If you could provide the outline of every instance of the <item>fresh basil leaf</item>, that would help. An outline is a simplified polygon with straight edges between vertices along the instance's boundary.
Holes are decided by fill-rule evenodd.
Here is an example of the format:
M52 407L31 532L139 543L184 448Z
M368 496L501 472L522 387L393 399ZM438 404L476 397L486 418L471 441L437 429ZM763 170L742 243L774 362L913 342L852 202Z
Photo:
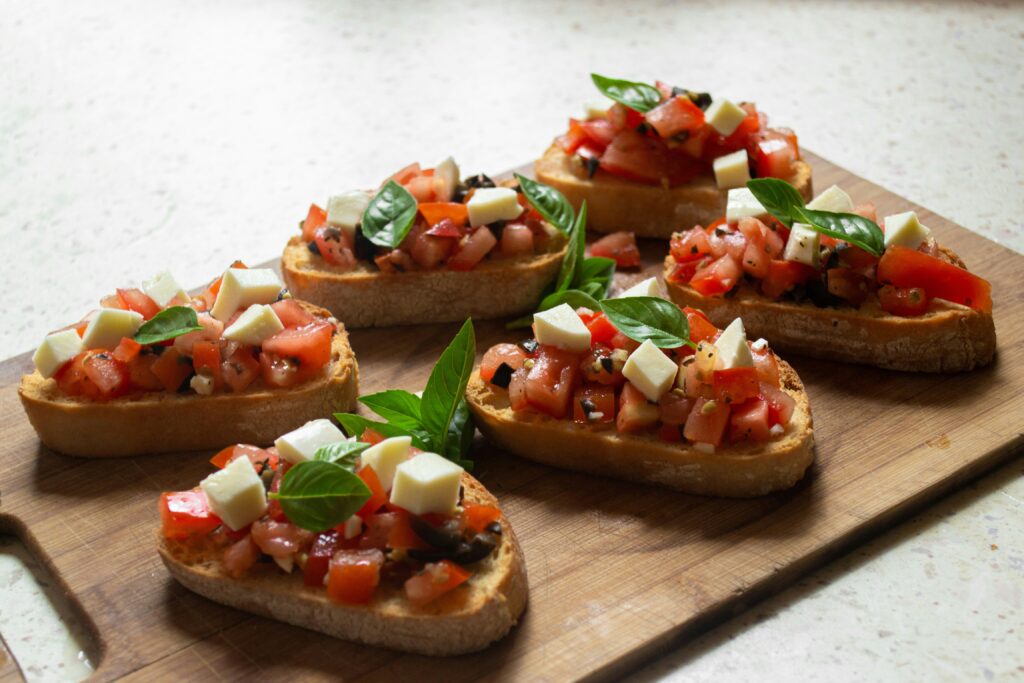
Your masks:
M797 190L790 184L783 180L775 178L760 178L747 181L747 187L767 211L790 228L795 219L795 210L804 207L804 200Z
M569 289L576 278L576 268L584 261L587 205L584 201L572 227L567 248L556 283L555 291L557 292Z
M575 215L572 205L560 191L547 185L523 176L519 174L515 174L524 195L533 207L551 224L564 234L568 234L573 224Z
M186 306L172 306L161 311L152 318L141 325L134 336L134 340L143 345L147 345L169 340L185 334L203 329L199 324L196 312L193 308Z
M375 195L364 212L361 223L362 232L371 242L379 246L397 248L412 227L417 211L417 200L404 188L393 180L389 180Z
M460 403L464 398L467 384L472 371L475 358L475 334L471 319L467 319L454 339L442 353L430 375L426 384L420 406L422 424L433 441L435 452L448 457L450 438L449 430Z
M853 244L876 256L881 256L884 251L884 234L876 223L867 218L855 214L820 211L803 208L798 208L795 215L803 222L818 232Z
M577 270L577 286L581 289L585 289L582 285L594 282L604 286L599 298L604 298L610 288L616 268L616 263L614 259L603 257L589 257L584 260Z
M576 289L571 289L552 293L543 299L537 309L537 312L545 311L560 305L563 303L567 303L573 308L585 307L595 311L599 310L600 303L589 293Z
M676 348L685 345L693 346L689 336L689 327L687 318L677 305L664 299L653 297L626 297L624 298L606 299L601 302L601 309L613 325L621 332L631 339L641 342L648 340L660 348Z
M313 460L329 462L340 465L351 471L355 472L356 461L361 453L371 446L370 444L357 441L342 441L321 447L315 452Z
M405 390L387 390L380 392L359 397L359 401L393 425L410 430L422 429L420 413L421 398Z
M470 472L473 467L473 461L461 457L470 450L475 431L475 425L471 417L466 401L464 397L458 404L448 431L449 435L448 449L444 456Z
M355 473L338 464L320 460L313 460L298 463L289 469L282 478L279 492L268 494L270 498L279 501L284 512L291 522L302 528L317 532L329 529L346 520L361 508L371 495L370 489Z
M374 421L352 413L335 413L334 416L348 436L362 437L363 432L367 429L372 429L387 438L398 436L412 436L413 445L423 450L433 450L429 435L423 430L414 430L404 429L388 423Z
M661 93L654 87L645 83L609 78L592 72L591 77L595 85L605 96L630 108L641 113L645 113L658 106L661 100Z
M607 295L607 286L595 281L592 281L581 284L579 290L580 291L594 299L604 299Z

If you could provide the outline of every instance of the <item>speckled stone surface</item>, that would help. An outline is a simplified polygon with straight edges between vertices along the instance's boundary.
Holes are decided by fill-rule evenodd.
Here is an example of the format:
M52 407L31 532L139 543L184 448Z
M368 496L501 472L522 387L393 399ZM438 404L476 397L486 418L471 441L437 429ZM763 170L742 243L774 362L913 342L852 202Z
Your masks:
M654 2L378 3L334 2L65 2L0 0L0 236L4 258L0 281L8 297L0 333L0 358L31 349L47 331L81 317L101 295L169 268L188 286L203 283L236 258L256 262L275 257L309 204L339 190L369 185L412 160L433 163L452 153L467 171L504 169L535 157L594 93L588 72L642 79L656 78L756 102L778 124L794 127L803 145L853 171L1017 250L1024 250L1024 129L1018 124L1024 99L1024 5L1007 3ZM742 617L708 645L668 661L687 677L710 671L737 680L763 675L855 678L843 662L870 664L869 677L917 678L900 665L910 661L914 673L953 678L1003 674L1024 663L1019 633L1005 634L1011 612L1019 617L1023 577L1021 506L1006 508L1006 496L1024 497L1018 478L987 478L970 506L920 529L932 558L913 550L921 540L907 535L871 546L867 560L856 560L809 579L807 586L771 608L772 617L750 628ZM971 509L990 516L998 547L979 560ZM942 604L979 610L972 617L906 596L907 587L943 594ZM927 561L937 573L922 583ZM899 616L899 628L876 623Z

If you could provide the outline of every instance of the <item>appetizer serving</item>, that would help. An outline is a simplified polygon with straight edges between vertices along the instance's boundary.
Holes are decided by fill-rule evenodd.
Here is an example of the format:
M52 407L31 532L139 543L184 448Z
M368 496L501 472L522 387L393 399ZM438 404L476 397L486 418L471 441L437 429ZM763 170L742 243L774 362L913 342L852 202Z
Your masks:
M570 119L568 132L558 138L535 164L536 179L562 191L576 207L586 200L591 210L590 228L600 232L630 230L641 236L666 238L682 226L708 223L724 213L726 190L742 186L750 177L773 177L789 180L806 199L811 196L811 168L801 160L796 134L786 128L768 128L766 115L750 103L735 104L727 99L655 82L655 86L591 74L599 91L615 102L609 108L589 107L585 120Z
M600 310L574 309L567 304L534 315L534 338L515 344L499 344L489 349L468 385L469 406L483 435L512 453L558 467L658 484L690 493L734 497L755 496L790 487L801 478L814 457L811 410L800 379L789 365L777 359L764 340L749 343L739 318L720 331L701 312L655 297L656 281L647 280L617 299L601 301Z
M514 182L497 184L483 174L464 179L451 157L432 169L422 169L417 162L401 170L374 192L356 190L329 198L326 211L313 204L301 226L301 234L290 239L282 258L282 273L293 294L325 307L344 319L349 328L462 320L468 316L490 319L532 311L546 285L556 276L565 252L566 236L539 212Z
M670 255L665 259L665 279L670 296L676 303L702 308L717 325L741 316L751 334L767 338L778 348L816 357L868 364L896 370L937 372L964 371L991 363L996 348L990 283L968 271L957 254L939 244L913 211L886 216L878 227L874 205L855 206L846 192L833 185L805 206L799 194L781 180L751 180L748 188L730 190L726 215L705 227L699 226L672 236Z
M160 499L161 527L159 553L172 575L186 587L217 602L349 640L427 655L450 655L479 650L508 633L526 606L527 584L524 561L517 540L493 496L462 467L473 464L461 459L475 430L462 395L475 355L472 327L467 323L439 361L421 397L404 391L388 391L362 397L363 402L388 415L389 422L375 422L346 413L336 416L361 439L348 438L327 419L317 419L277 439L274 447L265 450L242 445L225 448L210 461L220 469L191 490L163 494Z
M248 269L238 261L199 295L191 298L167 271L135 289L119 289L83 320L47 336L33 357L37 370L23 377L18 393L29 419L44 444L65 454L84 456L118 456L214 448L229 440L267 445L278 435L330 410L352 410L358 390L358 369L344 326L323 309L290 297L274 270Z

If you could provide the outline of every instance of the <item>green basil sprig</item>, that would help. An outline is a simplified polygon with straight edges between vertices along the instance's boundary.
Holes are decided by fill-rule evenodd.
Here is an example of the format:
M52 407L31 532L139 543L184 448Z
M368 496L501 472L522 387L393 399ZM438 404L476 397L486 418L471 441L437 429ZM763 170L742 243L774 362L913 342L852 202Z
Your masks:
M625 298L606 299L600 303L601 309L610 321L618 330L631 339L640 342L648 340L660 348L677 348L684 345L695 346L690 340L688 320L685 315L676 304L657 297L623 297Z
M759 178L747 181L747 186L754 195L769 213L789 227L795 222L805 223L818 232L853 244L876 256L881 256L884 250L884 233L874 221L856 214L821 211L808 209L799 193L788 183L780 179L772 178Z
M574 214L573 207L562 193L556 189L519 174L514 174L524 195L529 202L543 217L547 221L564 234L570 233L574 220Z
M645 113L658 106L661 100L661 94L654 86L644 83L611 78L592 73L591 78L597 88L606 96L640 113Z
M417 213L417 201L406 189L393 180L389 180L373 197L363 215L361 223L363 234L373 243L381 247L397 248L411 229Z
M285 514L291 522L307 530L320 532L336 526L355 514L371 496L370 489L356 474L342 465L322 460L311 460L298 463L288 470L282 478L279 491L268 495L271 499L279 501Z
M357 441L342 441L317 448L313 460L329 462L340 465L354 472L359 455L368 448L370 444Z
M141 325L134 335L134 340L143 345L147 345L169 340L185 334L204 329L199 325L196 312L193 308L186 306L173 306L159 312L151 319Z

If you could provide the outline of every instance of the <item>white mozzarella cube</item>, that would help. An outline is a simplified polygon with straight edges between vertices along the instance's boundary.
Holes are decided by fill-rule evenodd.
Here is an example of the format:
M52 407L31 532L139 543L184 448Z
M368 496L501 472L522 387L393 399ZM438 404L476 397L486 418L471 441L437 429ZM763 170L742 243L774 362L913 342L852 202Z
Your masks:
M892 245L903 246L912 249L916 249L932 235L930 229L920 223L914 211L887 216L883 220L885 231L884 246L888 247Z
M661 290L656 277L650 277L632 286L620 294L618 298L635 297L662 297Z
M350 235L354 235L355 229L360 222L371 200L370 195L360 190L354 190L330 197L327 203L327 223Z
M814 267L818 266L820 258L820 234L806 224L794 223L784 250L783 259L803 263Z
M649 401L656 402L673 386L678 370L678 365L648 339L643 342L628 358L623 368L623 374Z
M450 514L454 511L457 504L463 468L435 453L423 452L397 466L390 498L390 502L416 515L421 515L429 513Z
M283 330L284 326L272 307L266 304L253 304L242 313L231 326L224 330L223 335L225 339L255 346L259 345L266 339Z
M584 119L588 120L592 119L605 118L612 103L606 100L604 101L589 101L584 104Z
M82 337L82 341L84 349L114 349L123 337L132 337L142 324L144 319L142 315L134 311L117 309L101 308L89 323Z
M728 136L733 133L747 116L747 112L727 99L720 98L713 100L711 104L705 111L705 121L709 124L721 135Z
M250 460L246 457L238 457L222 469L210 475L200 483L200 488L205 494L211 510L231 529L235 531L240 530L261 517L267 509L266 491Z
M434 170L434 177L439 183L435 188L437 195L437 201L444 202L450 201L460 181L460 169L452 157L448 157L436 166Z
M274 444L280 456L287 461L294 464L305 461L312 460L319 448L346 440L344 434L328 419L322 418L308 422L303 426L276 439Z
M751 367L754 363L752 354L748 345L744 326L740 318L735 318L725 329L715 343L717 351L717 358L715 365L717 369L728 369L740 367Z
M713 163L713 168L718 189L743 188L750 179L749 167L747 153L745 148L729 154L716 158Z
M361 455L361 461L363 465L369 465L376 474L384 490L388 492L392 487L396 468L408 459L411 443L411 436L399 436L385 439L365 450Z
M765 216L768 212L749 189L745 186L730 189L727 196L726 219L728 223L734 223L743 218Z
M51 378L62 366L84 350L82 339L76 330L72 328L48 335L34 353L32 360L40 374L44 378Z
M518 217L523 210L518 201L517 193L512 188L496 187L494 188L480 188L476 190L467 204L467 208L470 225L474 227L491 223L500 220L510 220Z
M570 351L580 352L589 350L591 345L591 333L574 309L567 304L563 303L553 308L534 314L533 319L537 343L550 345Z
M836 185L833 185L815 197L811 202L807 204L807 209L841 213L851 213L854 209L854 205L850 196Z
M278 274L271 269L243 269L229 268L223 276L218 296L210 312L213 317L223 322L228 320L241 308L256 304L268 304L277 300L283 286Z
M163 271L149 280L143 281L142 288L146 295L162 308L166 306L177 297L185 304L191 299L184 289L168 271Z

